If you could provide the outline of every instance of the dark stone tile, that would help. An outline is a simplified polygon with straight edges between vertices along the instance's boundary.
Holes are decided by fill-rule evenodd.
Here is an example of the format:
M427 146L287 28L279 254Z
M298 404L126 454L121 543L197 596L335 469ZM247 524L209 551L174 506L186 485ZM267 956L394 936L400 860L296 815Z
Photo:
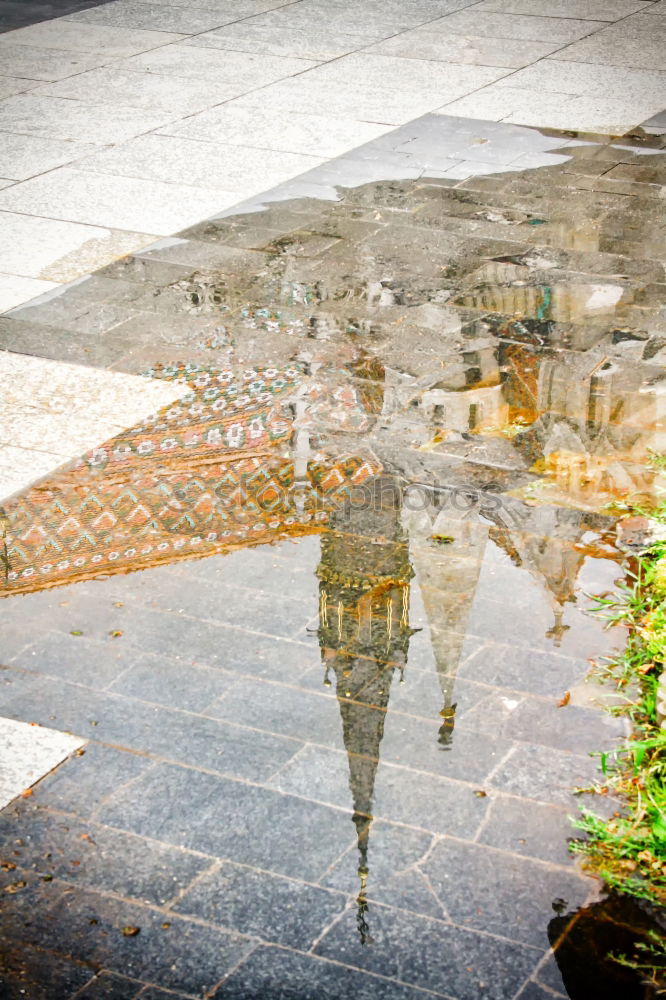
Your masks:
M351 909L324 937L315 950L325 957L386 976L398 978L403 982L464 1000L503 1000L513 996L538 961L540 953L534 949L430 919L375 904L367 916L372 946L367 948L360 938L354 913Z
M164 913L136 904L86 891L74 890L64 894L39 921L28 927L17 928L16 933L31 943L142 981L196 995L211 989L252 948L249 941L234 934L188 921L174 915L165 921ZM129 936L122 932L124 927L139 928L138 933Z
M190 664L186 667L181 663L172 661L164 657L144 655L112 684L109 690L123 695L172 708L195 712L201 712L212 702L236 683L235 676L224 671Z
M243 728L201 716L151 705L117 695L92 692L84 688L71 687L52 681L25 698L16 698L5 706L5 712L12 717L70 731L85 738L93 734L99 739L125 747L155 754L182 763L256 780L267 779L293 756L300 746L294 741Z
M99 813L100 821L139 834L282 874L315 881L352 841L353 827L348 816L334 809L267 789L188 769L167 765L161 765L113 798Z
M599 762L592 758L526 743L517 745L509 757L492 776L489 785L496 789L524 798L571 807L575 801L571 791L576 787L588 787L600 778Z
M0 642L0 664L5 665L12 663L15 658L32 641L33 633L26 623L13 622L9 616L3 614L2 635ZM4 600L0 606L0 611L4 611L8 602Z
M424 832L376 820L370 824L366 834L361 841L363 856L355 843L322 879L322 884L334 887L345 893L357 895L360 889L359 867L367 867L367 880L364 890L366 898L441 919L446 915L439 901L419 869L418 865L432 846L433 836Z
M491 933L545 950L549 944L547 926L563 900L563 910L581 905L589 895L592 883L582 879L572 871L551 868L542 863L506 854L475 844L465 844L445 839L437 843L422 866L440 902L455 923Z
M175 906L176 912L226 926L241 933L259 937L268 942L286 945L306 952L324 930L346 905L347 896L283 877L226 862L219 870L209 873L198 881Z
M82 755L74 755L39 782L34 791L35 801L42 805L50 806L85 817L90 816L105 798L152 766L152 761L136 754L90 742L86 746Z
M12 659L12 665L94 688L104 688L137 660L139 655L136 650L127 647L121 640L108 637L103 641L90 639L85 636L76 636L63 632L50 631L41 635Z
M148 987L139 994L140 1000L182 1000L187 1000L186 995L185 994L175 993L170 990L167 992L157 988L152 987Z
M488 816L479 836L479 842L518 854L560 864L572 863L568 848L568 840L576 835L567 810L553 805L542 805L536 802L497 794L492 799Z
M543 650L527 649L502 643L490 642L486 644L479 643L478 650L460 665L459 674L460 678L479 681L498 687L558 698L577 683L583 680L591 667L584 658L578 659Z
M355 790L367 798L368 784L374 782L374 798L371 794L373 815L383 819L422 828L434 832L469 837L476 831L485 813L487 800L474 796L474 787L444 778L380 762L375 777L371 775L372 761L365 764L355 758L350 761L356 765L350 786L349 761L345 753L307 745L269 784L291 794L306 796L344 808L352 808Z
M91 980L76 996L76 1000L134 1000L143 988L141 984L113 973L102 971Z
M81 886L110 892L158 905L165 904L212 864L211 860L174 848L46 810L20 804L6 808L0 815L0 839L14 846L13 852L15 863L42 876L53 876Z
M319 552L309 550L300 539L295 546L290 542L293 553L287 552L284 545L264 546L254 549L247 549L182 565L181 570L189 579L206 582L209 586L228 585L238 588L256 590L283 598L286 594L289 598L310 603L310 607L316 609L318 600L318 581L315 574Z
M68 1000L90 979L93 969L61 956L51 954L29 946L24 943L18 944L4 940L0 945L0 996L5 1000ZM126 993L122 1000L130 1000Z
M601 709L579 707L571 704L560 706L555 698L546 700L519 696L510 696L498 693L490 695L463 716L464 723L489 736L499 733L508 739L535 743L581 754L610 749L624 734L625 727L622 719L615 718Z
M430 994L385 978L381 978L323 960L313 955L305 955L262 946L254 952L222 985L214 995L216 1000L307 1000L410 1000L425 1000Z
M0 667L0 705L10 702L17 697L23 697L32 689L38 688L41 682L41 678L37 675L19 670L15 670L9 667Z
M563 994L555 994L533 982L528 982L525 987L518 996L516 1000L553 1000L554 997L563 997Z

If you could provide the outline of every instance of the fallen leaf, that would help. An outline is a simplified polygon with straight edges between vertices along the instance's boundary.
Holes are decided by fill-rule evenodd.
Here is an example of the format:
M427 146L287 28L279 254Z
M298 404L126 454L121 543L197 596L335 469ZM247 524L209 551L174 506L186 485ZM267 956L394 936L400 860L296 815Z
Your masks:
M70 634L73 636L82 636L83 634L82 630L70 630Z
M108 634L113 638L120 637L124 634L122 630L113 630Z
M27 798L32 796L33 794L33 789L31 788L27 788L20 793L22 798Z
M122 927L122 934L127 937L133 937L139 934L140 928L136 926L129 925Z
M13 870L17 867L13 862L9 861L0 862L0 870L5 871L9 871Z
M566 691L562 698L556 703L558 708L564 707L569 704L571 696L570 691Z
M5 887L4 891L9 894L14 894L27 886L27 881L18 881Z
M483 790L475 790L474 793L475 797L482 798L487 797L487 793Z

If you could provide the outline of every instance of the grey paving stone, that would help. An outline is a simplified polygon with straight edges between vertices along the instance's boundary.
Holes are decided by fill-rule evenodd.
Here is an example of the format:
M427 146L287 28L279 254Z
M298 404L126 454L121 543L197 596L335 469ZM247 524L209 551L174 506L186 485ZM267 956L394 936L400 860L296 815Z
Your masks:
M28 691L39 686L40 682L40 678L31 673L15 670L8 667L0 667L0 706L8 701L12 701L16 696L22 696Z
M182 663L172 661L162 656L145 655L115 680L109 690L131 697L173 708L196 712L201 712L215 699L232 687L236 681L235 676L224 671L188 664L186 668Z
M281 874L314 881L351 844L353 831L348 815L321 805L266 789L187 769L166 765L160 765L126 790L119 792L98 814L99 821L140 834Z
M106 641L96 641L83 636L74 636L68 633L50 631L43 634L11 659L12 664L17 667L98 689L106 687L139 658L139 654L125 645L107 636Z
M472 653L460 666L457 676L469 680L476 680L502 688L509 688L513 693L526 692L558 698L586 676L589 670L589 663L583 658L578 659L558 653L495 642L484 643L479 640L477 651Z
M568 850L568 840L576 835L566 809L551 805L542 805L532 801L501 795L493 796L488 816L479 836L479 842L511 852L560 864L571 864L571 856Z
M444 923L375 904L367 919L373 947L367 947L361 942L356 926L356 916L351 909L324 937L315 950L317 954L363 969L399 979L406 983L465 1000L478 1000L479 995L494 1000L504 1000L515 993L538 960L539 951L484 934L480 934Z
M13 700L6 705L5 712L9 717L71 731L84 738L94 737L127 748L151 753L184 763L254 780L265 780L293 757L301 745L296 741L258 732L194 714L168 709L116 695L95 692L46 680L39 691Z
M16 929L21 938L35 944L140 980L197 995L211 989L253 947L249 941L234 934L188 921L175 915L165 922L164 913L144 906L86 891L75 890L62 896L51 908L43 921ZM129 937L123 933L123 927L139 928L139 932Z
M374 782L373 814L383 819L406 824L434 832L465 836L471 836L478 826L487 808L486 800L474 796L474 787L422 772L417 773L409 769L380 762ZM344 808L351 808L353 797L354 778L350 788L349 765L347 755L341 752L307 745L269 784L291 794L306 796ZM367 765L362 765L358 771L367 770ZM358 777L359 786L365 779Z
M485 931L543 949L549 947L548 924L563 899L566 905L562 908L567 911L583 903L593 887L591 880L583 880L574 871L556 870L535 861L499 853L484 846L460 843L445 839L438 842L421 866L443 906L455 923Z
M425 1000L428 994L384 978L380 978L322 960L312 955L304 955L261 946L221 985L214 998L222 1000L254 1000L258 997L269 997L273 1000L371 1000L381 996L387 1000Z
M142 989L142 985L126 978L112 973L102 971L91 980L82 991L76 994L76 1000L133 1000Z
M0 955L0 988L4 1000L24 1000L28 997L32 1000L62 1000L70 997L91 978L93 970L62 956L56 956L24 944L11 944L4 940Z
M625 728L622 720L611 716L601 708L587 708L569 704L560 707L556 698L545 701L541 699L493 694L463 715L466 724L490 735L497 733L510 739L535 743L580 754L611 749L624 734Z
M225 926L244 934L261 938L265 941L307 951L324 930L345 907L348 896L322 889L297 881L225 862L221 868L201 878L175 905L176 912Z
M571 793L573 787L587 787L599 780L601 776L598 761L592 758L527 743L517 746L490 779L489 785L499 790L528 799L532 799L570 807L575 800Z
M8 844L13 842L15 863L28 870L66 880L83 888L91 888L158 905L164 905L211 865L211 860L174 848L51 812L44 808L10 806L0 814L0 837Z
M433 845L433 836L410 828L376 820L368 825L367 833L362 839L363 857L359 851L359 844L354 844L349 850L323 877L322 884L333 887L350 894L358 894L360 886L359 867L364 865L368 868L367 882L364 892L369 900L373 900L441 919L447 914L417 867Z
M152 763L148 758L92 742L86 745L83 755L72 757L41 781L34 791L35 799L40 805L46 805L88 818L104 799L151 767Z

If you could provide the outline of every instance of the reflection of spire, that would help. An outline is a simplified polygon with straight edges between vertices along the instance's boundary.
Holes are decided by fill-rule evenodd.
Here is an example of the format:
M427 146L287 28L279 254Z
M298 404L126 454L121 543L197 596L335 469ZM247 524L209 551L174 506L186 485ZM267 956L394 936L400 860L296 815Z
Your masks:
M488 534L488 527L476 521L467 521L452 507L451 496L445 495L447 509L438 514L432 508L419 511L410 510L407 517L410 539L410 552L417 575L421 597L430 629L431 645L444 704L439 713L441 719L438 740L443 749L448 749L452 742L455 720L454 687L458 665L465 637L466 625L479 575ZM437 539L447 539L443 545Z
M408 620L409 582L412 575L407 544L400 525L401 496L393 479L381 476L366 482L363 494L332 516L329 528L322 537L322 558L317 572L320 582L319 639L325 671L324 684L331 686L331 670L336 674L336 690L348 763L359 860L358 873L360 881L357 917L360 939L365 944L371 940L367 920L368 851L376 775L394 668L405 669L410 635Z

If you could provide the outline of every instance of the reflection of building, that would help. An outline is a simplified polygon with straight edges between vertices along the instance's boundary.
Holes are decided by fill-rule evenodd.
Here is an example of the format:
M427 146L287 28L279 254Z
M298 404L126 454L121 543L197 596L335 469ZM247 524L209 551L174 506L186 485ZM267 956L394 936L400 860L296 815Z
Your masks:
M369 838L373 812L374 786L391 686L396 668L402 676L407 661L410 631L408 618L411 571L408 545L401 526L401 497L397 482L388 476L366 480L364 490L355 495L354 502L332 515L328 531L323 535L321 559L317 573L320 583L319 641L327 684L333 672L348 762L359 857L358 926L363 942L368 936L366 891Z

